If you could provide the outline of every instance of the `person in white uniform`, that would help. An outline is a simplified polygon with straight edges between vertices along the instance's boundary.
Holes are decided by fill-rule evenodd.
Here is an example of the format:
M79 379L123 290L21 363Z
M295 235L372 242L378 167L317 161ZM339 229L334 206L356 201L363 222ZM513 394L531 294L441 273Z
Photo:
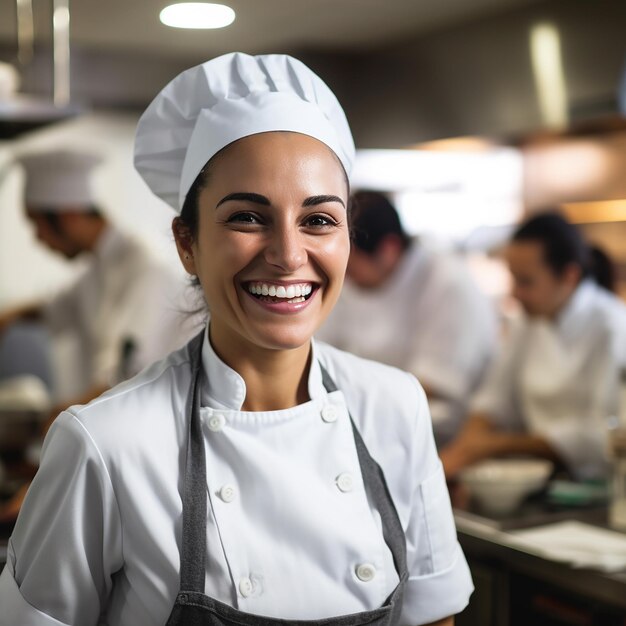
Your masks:
M39 318L54 333L70 333L77 339L82 360L76 371L81 374L79 402L86 402L129 374L136 373L152 362L163 357L190 338L190 332L185 337L179 330L183 320L178 301L185 282L140 241L116 228L97 206L91 183L92 170L103 161L99 155L74 149L63 148L20 155L18 159L25 173L24 200L27 216L34 228L39 242L70 260L87 255L90 263L79 279L48 301L6 311L0 316L0 331L18 319Z
M336 626L433 624L450 626L472 591L471 577L457 539L442 467L435 450L425 393L412 375L312 342L312 337L339 297L349 253L348 178L355 148L343 110L328 87L304 65L289 56L231 53L185 71L164 88L142 116L137 130L135 164L152 190L181 214L172 222L176 244L185 270L199 281L210 311L210 324L193 342L87 405L72 407L57 418L46 439L42 462L9 542L7 564L0 578L0 624L62 624L134 626L327 624Z
M485 458L515 454L528 454L551 459L563 465L576 478L605 478L608 469L606 432L609 418L617 414L619 376L626 363L626 304L587 276L589 253L587 246L577 229L557 213L547 212L533 217L519 227L507 248L506 256L514 283L514 294L526 313L513 324L489 375L474 400L472 415L458 438L442 451L441 455L448 478L454 478L461 469Z
M97 207L91 183L92 170L103 161L99 155L74 149L63 148L24 154L17 158L25 173L24 202L27 216L40 242L69 260L89 256L88 266L76 281L47 302L40 302L8 310L0 315L0 333L17 321L29 319L38 320L55 336L66 334L72 338L78 362L70 369L75 377L76 397L59 397L57 408L51 411L50 420L68 405L87 402L118 382L134 374L186 342L192 334L180 307L180 294L184 287L184 278L164 263L141 242L116 228ZM23 497L22 489L14 499L0 507L0 520L15 519Z
M348 265L347 281L337 305L316 336L339 348L410 371L418 377L428 395L437 445L443 445L453 438L465 418L470 397L482 379L496 346L497 323L494 306L478 288L459 258L421 238L411 239L402 227L397 211L388 198L380 192L362 190L353 194L353 244Z

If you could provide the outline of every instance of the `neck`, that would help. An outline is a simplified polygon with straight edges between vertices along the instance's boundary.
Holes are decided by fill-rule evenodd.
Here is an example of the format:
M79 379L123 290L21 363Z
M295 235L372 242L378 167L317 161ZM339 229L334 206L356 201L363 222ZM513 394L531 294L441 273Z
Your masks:
M310 368L311 350L310 342L299 348L288 350L267 349L248 344L244 346L229 340L223 341L210 325L209 331L211 344L218 357L242 377L246 386L246 396L241 410L258 412L280 410L294 407L309 400L308 385L308 376Z

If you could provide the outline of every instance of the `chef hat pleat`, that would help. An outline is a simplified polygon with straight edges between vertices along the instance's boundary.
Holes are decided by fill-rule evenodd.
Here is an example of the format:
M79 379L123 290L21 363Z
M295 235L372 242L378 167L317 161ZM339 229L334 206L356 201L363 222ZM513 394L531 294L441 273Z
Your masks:
M152 191L179 212L192 184L206 163L221 149L240 138L259 133L273 131L289 131L302 133L320 140L333 150L349 174L354 157L354 143L344 112L333 93L321 79L298 60L286 55L265 55L253 56L231 52L185 71L171 81L156 97L143 114L138 125L135 143L135 166Z

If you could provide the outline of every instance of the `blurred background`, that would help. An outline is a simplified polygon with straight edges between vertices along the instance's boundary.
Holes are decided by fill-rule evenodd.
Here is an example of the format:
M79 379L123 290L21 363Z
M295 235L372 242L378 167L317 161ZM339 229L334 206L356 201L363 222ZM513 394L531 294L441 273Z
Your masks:
M360 152L352 184L391 192L410 233L429 233L475 254L492 247L522 215L553 204L562 205L570 216L618 262L619 291L626 292L626 250L619 244L626 232L625 122L619 112L619 93L625 61L626 4L618 0L445 0L341 0L237 0L230 3L237 17L229 27L217 30L187 30L167 27L159 21L160 4L147 0L98 2L82 0L69 6L69 50L63 44L66 1L0 0L0 60L17 69L17 97L0 99L0 168L18 144L37 147L56 144L60 140L101 150L110 159L96 176L97 191L116 221L138 231L165 255L171 254L168 211L149 194L130 166L132 136L138 115L159 89L182 69L228 51L293 53L313 68L334 89L346 111ZM79 270L32 244L32 236L20 212L20 172L5 166L0 195L0 308L57 288ZM506 292L506 276L480 260L473 263L481 283L494 294ZM58 35L53 39L53 12L56 7ZM58 106L45 113L43 106L55 98ZM67 115L69 119L49 125L43 123Z

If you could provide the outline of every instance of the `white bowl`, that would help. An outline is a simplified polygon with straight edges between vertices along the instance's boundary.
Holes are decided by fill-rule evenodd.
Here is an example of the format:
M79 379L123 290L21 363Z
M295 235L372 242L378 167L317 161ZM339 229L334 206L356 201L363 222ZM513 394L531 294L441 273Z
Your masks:
M546 459L494 459L481 462L462 471L459 477L461 482L468 490L472 498L484 512L497 515L505 515L517 509L526 497L542 488L546 483L553 469L553 463Z

